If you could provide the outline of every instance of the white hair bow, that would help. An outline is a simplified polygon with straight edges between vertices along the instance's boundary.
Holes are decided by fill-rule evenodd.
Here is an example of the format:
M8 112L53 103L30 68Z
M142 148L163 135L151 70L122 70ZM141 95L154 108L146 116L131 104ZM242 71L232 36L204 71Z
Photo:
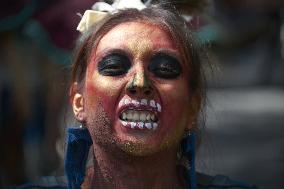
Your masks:
M83 16L82 17L80 22L77 27L77 30L83 33L88 30L89 27L98 22L107 16L107 15L112 14L118 11L118 10L122 10L130 8L135 8L139 10L146 8L146 5L141 2L141 0L114 0L114 3L111 5L104 2L99 2L95 3L92 7L92 10L86 10Z

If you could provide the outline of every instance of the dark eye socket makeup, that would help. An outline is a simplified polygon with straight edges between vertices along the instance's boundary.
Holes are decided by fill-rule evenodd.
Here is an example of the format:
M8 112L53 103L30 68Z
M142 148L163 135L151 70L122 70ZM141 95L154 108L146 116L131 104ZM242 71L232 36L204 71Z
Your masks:
M177 58L169 53L161 52L159 52L154 54L153 55L149 60L149 63L147 69L155 76L159 78L166 79L175 79L181 74L182 70L180 62ZM119 76L127 73L128 71L131 67L132 63L127 54L119 51L115 51L107 54L98 62L98 71L101 75L108 76Z
M131 66L131 62L128 57L128 56L123 53L119 52L113 52L108 54L101 59L98 64L98 71L101 75L108 76L117 76L122 75L127 73Z
M178 77L181 74L182 70L180 62L177 58L167 53L163 53L162 52L155 54L150 60L150 62L148 66L148 70L154 74L156 76L160 78L167 79L174 79Z

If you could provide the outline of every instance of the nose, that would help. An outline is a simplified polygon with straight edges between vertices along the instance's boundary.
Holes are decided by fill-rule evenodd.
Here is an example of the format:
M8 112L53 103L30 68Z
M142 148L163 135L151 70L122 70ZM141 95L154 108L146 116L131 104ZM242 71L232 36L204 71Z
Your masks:
M135 73L131 80L129 82L126 87L127 92L131 94L132 95L136 95L142 97L149 97L153 95L153 88L150 81L145 73L145 72L142 71L138 73Z

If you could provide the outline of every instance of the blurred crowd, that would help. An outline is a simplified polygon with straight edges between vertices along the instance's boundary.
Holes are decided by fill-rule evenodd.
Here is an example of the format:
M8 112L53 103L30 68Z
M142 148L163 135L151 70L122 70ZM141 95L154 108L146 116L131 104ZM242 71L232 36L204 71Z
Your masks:
M47 175L63 174L61 149L62 141L68 117L68 91L69 77L68 73L70 65L72 48L78 35L76 28L80 18L76 13L82 13L94 4L95 0L40 0L12 0L1 3L0 20L0 139L0 189L21 184L40 176ZM208 56L209 60L219 68L214 74L214 79L208 78L210 91L231 90L247 91L247 89L276 89L284 92L284 2L280 0L213 0L207 2L201 10L190 11L194 16L192 23L202 44L209 47ZM273 181L275 185L284 187L283 181ZM284 118L284 110L280 108L278 113ZM271 178L284 176L283 170L281 175L272 175ZM257 182L258 180L252 176L247 178ZM184 12L192 7L181 7ZM279 92L280 100L283 96L283 92ZM280 169L284 170L283 162ZM210 119L207 126L210 127ZM283 125L284 121L278 124ZM280 145L284 144L283 139ZM194 2L197 0L188 0ZM270 125L262 125L266 127Z

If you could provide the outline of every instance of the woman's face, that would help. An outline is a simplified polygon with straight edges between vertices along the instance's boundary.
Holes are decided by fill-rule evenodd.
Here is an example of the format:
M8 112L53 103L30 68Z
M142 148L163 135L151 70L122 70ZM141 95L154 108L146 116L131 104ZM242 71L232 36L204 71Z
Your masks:
M190 98L188 68L180 52L168 32L153 24L142 22L126 22L118 25L105 34L99 43L97 49L93 52L87 68L85 84L83 93L85 118L86 124L90 131L94 143L100 144L106 147L114 146L119 148L128 153L135 155L146 155L158 152L167 148L176 147L182 136L186 128L189 127Z

